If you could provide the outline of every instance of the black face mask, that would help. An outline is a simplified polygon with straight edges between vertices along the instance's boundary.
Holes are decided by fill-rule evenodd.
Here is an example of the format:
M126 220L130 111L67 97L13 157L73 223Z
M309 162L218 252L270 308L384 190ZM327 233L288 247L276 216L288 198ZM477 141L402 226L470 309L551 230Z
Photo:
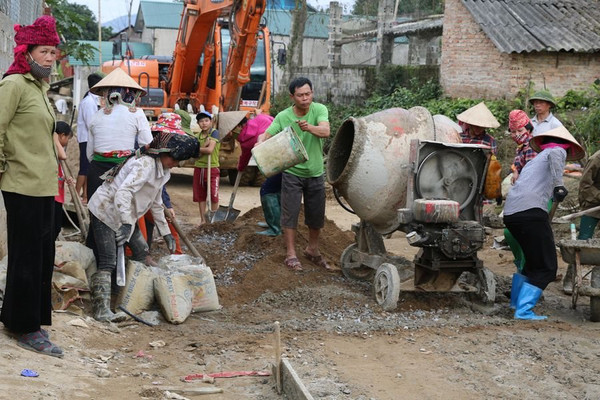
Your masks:
M31 73L36 79L46 78L50 75L52 68L53 67L44 67L37 63L29 53L29 58L28 63L31 69Z

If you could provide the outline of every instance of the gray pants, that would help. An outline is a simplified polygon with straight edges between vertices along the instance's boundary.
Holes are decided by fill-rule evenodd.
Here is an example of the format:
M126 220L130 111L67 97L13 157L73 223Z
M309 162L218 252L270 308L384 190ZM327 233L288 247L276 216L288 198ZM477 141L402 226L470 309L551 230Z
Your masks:
M115 236L115 232L91 213L91 227L93 231L95 242L97 249L97 269L112 271L116 269L117 259L117 246ZM131 249L133 254L132 259L136 261L144 262L146 257L149 253L149 247L136 223L134 231L132 236L127 244Z
M324 227L325 209L325 192L324 179L323 175L317 177L303 178L284 172L282 175L281 198L281 228L287 228L296 229L302 201L304 199L304 204L305 224L312 229L320 229Z

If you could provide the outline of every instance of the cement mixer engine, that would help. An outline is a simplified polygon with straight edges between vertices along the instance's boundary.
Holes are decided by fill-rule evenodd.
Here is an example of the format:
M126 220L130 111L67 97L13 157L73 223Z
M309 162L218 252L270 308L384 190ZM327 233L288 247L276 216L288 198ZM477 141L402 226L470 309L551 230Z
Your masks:
M356 213L362 221L352 227L357 240L343 252L341 259L342 271L347 277L363 280L374 279L375 299L386 310L395 309L401 290L476 292L484 301L494 301L495 287L493 276L477 257L477 251L483 247L485 232L481 223L484 181L490 154L490 147L462 144L454 123L442 116L432 116L425 108L417 107L408 110L390 109L361 118L351 118L342 124L330 148L326 175L338 198L349 205L348 210ZM408 243L419 250L412 263L401 257L390 255L385 248L383 236L396 231L405 232Z

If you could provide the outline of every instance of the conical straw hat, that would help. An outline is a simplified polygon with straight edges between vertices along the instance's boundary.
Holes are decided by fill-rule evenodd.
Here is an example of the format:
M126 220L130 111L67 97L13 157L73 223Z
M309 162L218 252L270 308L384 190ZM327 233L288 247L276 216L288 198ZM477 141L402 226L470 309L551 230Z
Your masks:
M90 89L90 92L97 95L102 95L102 89L110 87L121 87L130 88L141 91L143 96L147 92L132 78L121 68L116 68L99 82Z
M563 139L571 143L570 149L567 149L567 154L566 161L572 161L579 160L585 156L585 151L582 147L571 134L563 125L559 127L537 135L533 137L530 141L530 145L533 150L537 152L542 152L541 145L543 137L554 137Z
M500 124L487 107L484 102L480 102L480 103L468 109L461 113L456 116L458 120L468 124L485 128L498 128Z
M240 123L247 114L247 111L230 111L226 112L220 112L218 115L218 128L220 140L224 137Z

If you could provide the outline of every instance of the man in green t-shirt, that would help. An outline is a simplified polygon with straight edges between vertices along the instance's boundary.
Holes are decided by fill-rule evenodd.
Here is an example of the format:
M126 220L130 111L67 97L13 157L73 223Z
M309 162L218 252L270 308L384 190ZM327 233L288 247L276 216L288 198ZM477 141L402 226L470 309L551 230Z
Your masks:
M309 229L309 236L308 245L304 252L304 256L314 264L330 271L337 271L335 267L329 265L319 251L319 234L324 225L325 209L325 196L323 158L323 142L330 134L327 108L322 104L313 102L313 89L311 81L303 77L293 79L289 86L290 95L293 105L277 114L273 122L258 139L257 145L277 134L287 127L291 127L297 134L305 147L308 154L308 160L284 171L282 177L281 202L281 226L283 230L286 251L285 266L294 271L302 271L302 266L296 254L295 243L298 220L301 203L304 198L305 223Z

